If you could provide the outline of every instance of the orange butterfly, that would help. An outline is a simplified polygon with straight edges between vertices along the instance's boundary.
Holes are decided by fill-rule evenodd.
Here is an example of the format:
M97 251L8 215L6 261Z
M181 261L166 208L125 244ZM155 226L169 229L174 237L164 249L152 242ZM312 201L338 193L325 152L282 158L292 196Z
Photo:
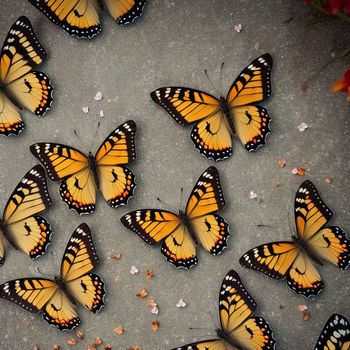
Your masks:
M232 153L232 135L237 135L248 151L254 151L260 146L266 144L266 138L269 132L270 117L266 109L256 104L268 98L271 93L270 73L272 66L272 57L268 54L264 54L256 59L244 69L232 85L226 98L222 96L219 99L202 91L181 87L164 87L151 92L151 99L162 107L181 125L186 126L196 122L191 134L191 138L198 151L206 157L216 161L228 158Z
M201 246L212 255L219 255L227 245L227 240L230 234L229 233L228 225L222 217L216 214L217 211L223 208L225 204L218 171L215 167L209 167L200 177L195 186L188 200L185 211L179 210L178 214L163 210L151 209L136 210L127 214L121 218L121 222L129 229L135 232L147 243L151 245L155 245L162 242L161 251L168 261L177 267L192 268L198 261L196 250L196 244L200 243Z
M136 186L134 175L125 165L136 159L135 143L136 125L134 121L130 120L122 124L107 137L98 150L94 157L90 152L88 156L74 148L60 144L50 143L38 143L31 146L30 149L33 155L44 165L51 180L56 181L61 181L60 194L63 200L69 208L74 210L79 214L89 214L93 212L95 208L96 198L96 190L100 190L104 198L112 208L127 204L128 200L132 197Z
M343 230L336 226L325 226L334 214L331 211L322 200L316 188L312 182L308 180L301 184L295 198L295 218L297 233L293 238L293 241L286 241L269 243L261 245L249 251L242 256L240 260L241 265L264 273L277 280L287 278L288 286L297 293L308 297L318 295L322 290L324 286L322 279L313 262L323 265L323 259L337 266L341 269L346 269L350 262L350 241Z

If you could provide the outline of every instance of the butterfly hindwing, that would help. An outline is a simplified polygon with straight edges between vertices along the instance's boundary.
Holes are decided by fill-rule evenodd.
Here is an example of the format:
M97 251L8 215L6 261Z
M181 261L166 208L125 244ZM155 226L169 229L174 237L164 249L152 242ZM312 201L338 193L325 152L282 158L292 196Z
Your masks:
M18 135L25 127L20 115L17 109L8 98L3 94L5 93L0 92L0 135L8 136L13 135Z
M231 350L232 348L227 346L223 340L219 339L214 339L212 340L200 341L171 349L172 350Z
M343 316L339 314L333 314L328 320L325 325L318 339L314 350L350 350L350 325L348 320Z
M191 139L197 150L206 157L215 161L223 160L232 155L232 137L230 129L226 119L221 110L218 110L210 116L201 121L194 126L191 135Z
M117 21L119 25L123 26L133 22L142 15L143 10L147 0L104 0L104 3L112 17Z
M36 7L42 12L55 24L60 26L69 34L81 38L91 38L102 31L101 30L99 15L99 6L97 0L78 0L74 1L70 0L29 0L30 3Z

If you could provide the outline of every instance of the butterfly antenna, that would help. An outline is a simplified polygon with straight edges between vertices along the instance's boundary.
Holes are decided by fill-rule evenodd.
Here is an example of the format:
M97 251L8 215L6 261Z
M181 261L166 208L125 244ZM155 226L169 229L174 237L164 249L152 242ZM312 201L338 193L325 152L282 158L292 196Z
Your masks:
M48 274L42 272L38 266L37 269L37 270L40 275L47 277L48 276L53 278L56 276Z
M181 211L182 205L183 191L183 187L181 187L180 197L179 208Z
M91 151L96 138L100 125L100 122L98 122L94 137L89 150L89 154Z
M257 227L265 227L272 228L275 226L270 225L260 224L258 224Z
M211 80L210 79L208 75L207 71L205 68L204 72L206 76L207 79L218 95L219 90L218 92L218 90Z
M222 62L220 69L220 96L223 96L223 89L222 82L223 72L224 62Z
M76 137L77 137L80 142L82 142L82 141L77 132L75 128L74 131L74 133Z
M157 196L157 200L161 203L165 205L172 210L177 211L177 210L178 209L174 208L166 202L162 200L158 197Z

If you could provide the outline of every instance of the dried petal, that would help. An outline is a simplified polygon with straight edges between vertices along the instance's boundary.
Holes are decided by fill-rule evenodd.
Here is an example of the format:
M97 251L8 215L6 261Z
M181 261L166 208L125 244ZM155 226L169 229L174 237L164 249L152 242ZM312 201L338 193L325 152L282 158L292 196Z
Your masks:
M95 340L95 345L101 345L102 343L102 341L100 337L96 337Z
M183 301L185 300L181 299L176 303L176 307L181 308L182 306L182 308L186 306L187 304Z
M308 309L306 305L303 304L298 306L298 310L301 312L303 312Z
M97 102L98 101L102 100L102 93L99 91L98 91L95 96L94 98Z
M153 277L154 273L152 269L150 269L146 271L146 278L150 279L151 278Z
M308 128L309 128L308 124L307 124L304 122L303 122L299 125L297 126L299 127L297 127L300 132L302 132L306 130Z
M112 259L117 261L121 259L121 254L116 254L112 256L109 256L108 259L111 260Z
M234 30L239 33L242 31L242 25L240 24L238 24L234 26Z
M148 294L147 290L145 289L141 289L141 290L137 292L136 296L140 297L141 298L145 298Z
M82 109L85 114L87 114L89 111L89 107L88 106L84 106Z
M280 168L282 168L286 166L286 160L284 159L282 159L278 161L278 164Z
M104 117L104 111L102 110L100 110L99 114L101 118Z
M137 268L134 266L132 266L130 270L130 273L133 274L133 275L138 273L139 272Z
M52 349L53 350L60 350L60 347L58 345L54 345Z
M257 194L253 191L250 191L249 197L250 199L254 199L257 198Z
M333 182L333 178L330 176L326 176L325 178L325 182L328 184L332 184Z
M309 310L305 310L303 313L303 320L305 321L309 320L310 316Z
M152 321L151 327L153 331L154 330L155 331L159 329L160 323L157 321Z
M77 344L77 340L75 338L71 338L67 340L67 344L72 346Z
M157 304L153 299L149 299L147 303L149 307L151 307L152 308L157 306Z
M35 344L33 347L33 350L40 350L39 346Z
M159 310L157 306L155 306L151 309L151 313L154 314L158 314L159 312Z
M88 350L96 350L97 348L95 344L91 344L88 346Z
M76 330L76 335L79 340L83 340L84 338L84 333L83 332L78 330L77 332Z
M119 326L120 327L116 327L114 331L115 331L115 333L119 335L124 333L124 328L123 328Z
M297 175L300 176L304 175L305 171L305 169L301 167L298 167L297 170Z
M112 350L112 345L110 344L105 344L104 347L105 350Z
M256 42L254 46L255 50L259 51L257 50L259 50L261 46L260 42Z
M118 275L116 275L114 279L115 283L119 283L120 279L120 276Z

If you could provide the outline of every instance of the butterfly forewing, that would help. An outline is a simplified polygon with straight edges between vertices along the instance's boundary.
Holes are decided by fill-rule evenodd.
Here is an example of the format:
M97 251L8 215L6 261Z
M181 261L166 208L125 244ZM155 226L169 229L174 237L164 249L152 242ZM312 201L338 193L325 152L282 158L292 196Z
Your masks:
M146 0L104 0L104 2L108 11L111 15L118 23L119 25L123 26L131 23L141 16L146 2Z
M300 250L293 242L284 241L286 242L276 242L264 244L252 249L244 254L240 259L240 264L245 267L265 273L268 276L277 280L284 279L292 264L296 258Z
M81 38L91 38L102 31L101 30L99 15L99 6L97 0L29 0L30 3L36 7L42 12L55 24L60 25L69 34Z
M0 265L2 265L4 263L5 259L5 243L6 245L3 235L0 235Z
M143 210L138 210L130 212L122 217L121 220L124 226L138 234L147 244L154 245L160 243L163 239L169 236L181 223L179 216L168 211L163 210L151 209L145 209Z
M295 198L295 219L297 231L300 238L305 241L311 238L315 234L332 218L333 214L331 210L327 207L321 198L315 186L311 181L307 180L299 188Z
M29 278L27 279L19 279L10 281L5 283L0 286L0 297L4 299L14 303L23 308L27 311L34 313L40 312L56 291L58 287L56 282L48 279L34 278Z
M97 266L99 262L99 258L96 251L89 226L83 222L73 233L69 241L64 254L61 265L61 277L64 281L69 282L79 278L87 274Z
M186 206L186 215L191 219L213 213L223 208L225 203L223 192L221 186L219 174L218 170L214 167L209 167L200 177L195 186L190 196Z
M36 37L32 26L28 18L23 16L22 16L13 24L3 45L0 64L0 80L5 84L12 82L28 73L34 68L43 62L48 55Z
M318 339L314 350L350 350L350 325L348 320L343 316L339 314L333 314L328 320L323 329Z

